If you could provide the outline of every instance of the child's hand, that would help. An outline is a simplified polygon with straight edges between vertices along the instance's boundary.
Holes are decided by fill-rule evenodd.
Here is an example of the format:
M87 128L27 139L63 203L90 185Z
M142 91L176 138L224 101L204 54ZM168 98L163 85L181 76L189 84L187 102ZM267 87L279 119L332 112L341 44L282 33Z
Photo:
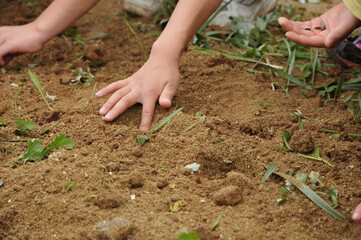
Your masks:
M113 120L128 108L137 103L143 103L142 118L140 128L141 131L145 131L149 130L152 120L156 102L159 97L159 102L161 106L167 108L171 107L172 100L176 92L179 85L179 74L178 61L172 61L168 58L163 56L151 56L148 61L137 72L127 79L115 82L102 89L96 93L97 97L102 97L108 94L113 93L113 94L107 101L100 110L99 113L104 116L106 121L111 121Z
M361 204L359 204L356 209L355 209L353 214L352 216L352 220L355 221L361 221Z
M45 41L44 37L37 31L35 25L31 23L26 25L18 26L10 26L0 27L0 66L6 65L13 58L17 55L24 53L32 53L40 51Z
M280 24L286 31L286 37L295 42L303 45L315 47L326 47L330 48L336 46L348 36L353 30L361 25L361 21L353 15L351 11L346 7L344 3L340 3L319 17L315 18L310 21L302 22L297 22L291 21L284 17L282 17L278 20ZM313 28L317 27L321 27L321 21L326 27L326 29L322 31ZM304 30L308 28L309 30Z

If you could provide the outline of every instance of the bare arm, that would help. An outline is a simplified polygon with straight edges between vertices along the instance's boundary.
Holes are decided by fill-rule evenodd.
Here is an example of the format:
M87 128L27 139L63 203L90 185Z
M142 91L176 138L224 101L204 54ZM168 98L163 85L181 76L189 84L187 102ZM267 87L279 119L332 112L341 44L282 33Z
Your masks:
M46 42L64 30L84 14L98 2L98 0L56 0L33 22L25 25L17 26L8 26L0 27L0 66L6 64L15 56L22 53L31 53L39 51Z
M69 26L90 10L99 0L55 0L34 22L37 30L45 36L48 40L65 30Z

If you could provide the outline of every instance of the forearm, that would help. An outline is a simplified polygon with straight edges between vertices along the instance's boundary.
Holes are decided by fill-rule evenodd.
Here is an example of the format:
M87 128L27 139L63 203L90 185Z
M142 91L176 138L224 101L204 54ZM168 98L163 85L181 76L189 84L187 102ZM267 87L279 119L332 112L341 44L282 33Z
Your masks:
M161 35L158 39L153 45L153 49L160 50L167 53L168 56L174 58L178 62L184 49L184 48L197 31L202 25L212 14L219 6L223 0L180 0L177 5L166 27Z
M48 41L50 39L63 31L83 15L96 4L100 0L55 0L33 23L36 29L42 36L44 41Z

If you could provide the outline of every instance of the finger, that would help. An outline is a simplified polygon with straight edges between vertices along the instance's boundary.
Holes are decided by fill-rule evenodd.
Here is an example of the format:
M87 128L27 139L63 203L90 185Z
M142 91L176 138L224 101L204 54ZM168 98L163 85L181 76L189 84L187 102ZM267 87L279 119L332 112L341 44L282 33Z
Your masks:
M97 92L96 95L98 97L102 97L110 93L114 92L119 89L122 88L127 85L128 81L126 80L122 80L118 81L108 85L109 86L105 87Z
M310 21L301 22L297 21L291 21L284 17L280 17L278 21L281 26L283 27L286 32L291 32L289 31L295 32L301 34L305 33L306 34L310 33L310 31L304 30L307 28L312 29L312 22Z
M178 85L177 87L176 85L171 83L167 83L162 92L159 98L159 103L162 107L167 108L171 107L172 103L172 100L177 90Z
M5 64L6 66L12 59L18 55L20 54L9 54L5 56L4 55L4 59L3 57Z
M294 42L295 42L302 45L313 47L325 47L325 42L323 37L319 35L307 36L301 35L294 32L288 32L285 34L287 38L288 38Z
M107 101L102 107L99 111L99 114L104 116L105 115L121 100L124 96L130 92L130 89L128 88L123 88L116 91L115 92Z
M136 95L131 92L132 93L130 93L126 95L118 101L116 105L105 115L104 120L107 121L111 121L113 120L126 110L128 108L132 106L136 103L137 103L137 99Z
M352 216L352 220L355 221L361 221L361 204L359 204L354 211L353 215Z
M139 129L142 131L148 131L150 127L153 118L155 107L155 105L156 99L146 99L143 104L142 115L141 123Z
M292 31L293 27L293 25L291 21L284 17L282 17L278 19L279 24L280 24L285 31Z
M4 58L9 52L9 48L6 43L4 45L0 45L0 65L6 65L6 62Z

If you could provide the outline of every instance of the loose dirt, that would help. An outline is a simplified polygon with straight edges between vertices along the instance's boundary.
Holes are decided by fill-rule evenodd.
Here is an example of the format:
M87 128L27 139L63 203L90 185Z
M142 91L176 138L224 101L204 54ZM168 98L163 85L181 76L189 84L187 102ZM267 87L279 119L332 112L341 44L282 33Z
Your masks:
M111 123L104 122L97 112L106 100L92 98L87 109L83 109L97 83L96 90L133 73L144 63L143 55L120 15L108 21L113 12L122 11L122 4L116 1L101 1L92 11L73 25L85 39L107 32L108 37L87 42L89 48L85 54L104 60L105 66L90 68L96 79L90 84L78 90L79 85L70 81L76 77L71 70L80 67L86 69L90 61L78 57L85 52L81 45L63 38L54 38L38 53L19 56L5 67L7 73L0 73L0 117L9 124L0 128L0 176L5 182L0 189L0 239L105 239L105 233L130 239L177 239L183 228L196 232L204 239L359 239L361 230L361 224L351 222L351 212L361 201L360 183L361 175L361 138L342 135L337 138L320 130L324 128L349 133L361 133L361 125L354 120L355 116L342 105L332 102L323 105L324 99L299 87L291 88L289 97L281 90L272 90L271 82L285 83L278 76L253 74L246 71L252 64L231 61L225 57L201 55L192 45L187 47L181 61L181 84L172 105L184 108L171 122L165 131L143 133L138 130L141 114L141 105L133 106ZM265 172L262 164L269 165L273 160L278 170L287 174L291 170L306 173L319 172L325 183L334 185L339 191L339 206L337 210L346 216L345 222L338 221L318 207L293 187L285 204L277 205L277 199L281 198L280 189L286 181L272 175L265 184L260 181ZM15 122L19 117L35 122L36 128L26 140L38 137L45 147L58 135L63 134L77 142L74 149L54 152L47 160L14 167L14 162L27 148L27 143L8 141L20 138L14 134ZM276 146L283 146L282 131L298 132L298 120L289 115L298 110L310 119L302 123L309 137L320 150L320 155L335 166L331 167L323 163L302 158L295 153L278 151ZM0 1L0 25L15 25L27 23L38 15L32 8L16 1ZM158 27L152 25L152 19L136 18L131 21L146 47L150 48L155 37L146 39L143 35L161 31ZM27 73L29 69L37 74L46 93L56 96L55 101L49 100L54 111L49 111ZM305 20L340 1L323 1L321 5L306 5ZM343 73L340 67L321 69L328 72L329 76L316 76L317 85L336 79ZM173 111L156 106L153 126ZM206 120L188 131L183 131L198 120L196 112L206 115ZM12 71L17 65L42 62L41 66L33 67L23 66L18 75ZM183 167L196 162L201 166L194 174ZM64 191L64 183L76 182L74 191ZM211 226L221 214L225 215L219 225L211 232ZM17 89L21 89L17 102L19 109L14 109L13 100ZM150 140L141 146L136 139L146 134ZM36 9L43 10L50 1L38 1ZM170 207L180 200L179 211L171 212ZM20 88L11 87L10 83L23 84ZM280 39L283 35L278 29L274 32ZM308 100L301 95L300 90L309 95ZM215 43L211 43L214 48L223 47ZM50 129L50 134L40 134Z

